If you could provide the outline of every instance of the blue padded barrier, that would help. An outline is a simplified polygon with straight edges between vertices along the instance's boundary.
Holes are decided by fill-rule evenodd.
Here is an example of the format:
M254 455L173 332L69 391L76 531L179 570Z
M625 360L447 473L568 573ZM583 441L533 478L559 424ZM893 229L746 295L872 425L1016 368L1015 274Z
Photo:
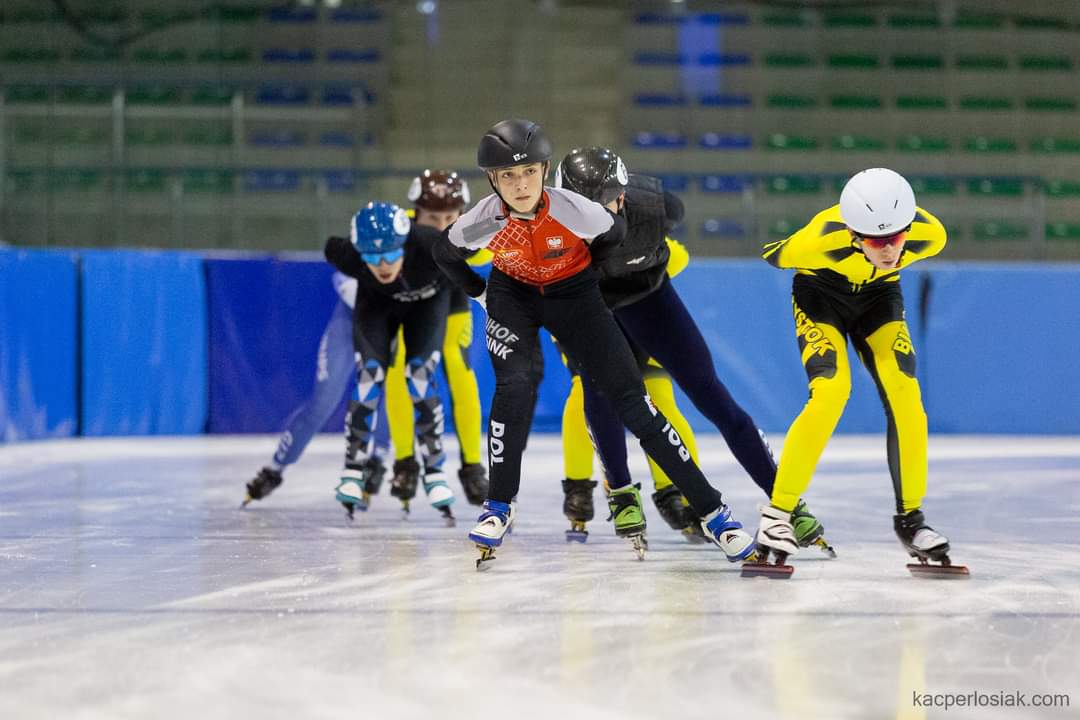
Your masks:
M143 251L82 251L82 335L81 375L82 395L82 434L92 436L201 433L205 428L207 409L207 364L205 287L201 257L192 253Z
M73 436L77 431L77 300L78 266L75 252L0 248L0 442L8 442Z

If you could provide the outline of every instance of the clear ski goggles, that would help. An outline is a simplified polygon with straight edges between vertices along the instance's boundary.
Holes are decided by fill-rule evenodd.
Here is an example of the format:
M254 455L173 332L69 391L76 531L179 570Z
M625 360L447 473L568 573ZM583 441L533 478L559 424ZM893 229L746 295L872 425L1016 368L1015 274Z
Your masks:
M361 257L365 263L376 266L383 262L389 264L393 264L403 257L404 253L404 247L398 249L382 253L361 253Z

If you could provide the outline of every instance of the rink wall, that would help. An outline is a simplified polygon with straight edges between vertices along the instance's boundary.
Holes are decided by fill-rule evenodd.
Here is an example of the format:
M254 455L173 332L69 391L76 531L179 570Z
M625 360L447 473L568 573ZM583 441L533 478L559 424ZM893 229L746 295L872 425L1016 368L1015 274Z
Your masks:
M313 385L318 342L336 298L329 281L330 270L316 255L262 256L140 251L55 251L0 249L0 439L10 441L78 435L276 432ZM932 262L905 272L903 285L931 432L957 433L1080 434L1080 321L1080 265L963 264ZM675 284L703 330L722 378L735 396L767 431L782 433L805 401L806 387L792 330L789 275L754 260L696 259ZM839 432L877 433L885 429L880 404L868 375L856 364L851 398ZM536 430L558 430L568 375L549 339L545 339L545 377L537 407ZM486 413L494 378L482 340L482 318L474 307L474 341L470 358L478 375ZM696 430L712 429L684 398L682 405ZM343 404L324 429L340 429Z

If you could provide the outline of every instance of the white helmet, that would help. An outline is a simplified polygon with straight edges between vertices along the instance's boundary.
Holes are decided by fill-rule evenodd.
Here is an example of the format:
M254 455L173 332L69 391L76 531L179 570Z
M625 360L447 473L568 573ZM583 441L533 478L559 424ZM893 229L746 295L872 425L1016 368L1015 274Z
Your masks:
M873 236L884 236L902 231L913 222L916 212L916 204L913 190L904 177L892 170L884 168L872 168L857 173L845 184L840 197L840 212L845 225L860 235Z

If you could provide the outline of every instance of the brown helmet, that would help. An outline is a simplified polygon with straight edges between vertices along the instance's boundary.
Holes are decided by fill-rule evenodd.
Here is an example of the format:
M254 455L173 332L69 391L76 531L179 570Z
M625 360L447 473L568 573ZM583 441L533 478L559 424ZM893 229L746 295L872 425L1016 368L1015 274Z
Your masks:
M416 207L436 212L455 210L463 211L470 201L470 195L467 182L455 172L447 170L433 170L429 169L413 179L408 192L408 198Z

